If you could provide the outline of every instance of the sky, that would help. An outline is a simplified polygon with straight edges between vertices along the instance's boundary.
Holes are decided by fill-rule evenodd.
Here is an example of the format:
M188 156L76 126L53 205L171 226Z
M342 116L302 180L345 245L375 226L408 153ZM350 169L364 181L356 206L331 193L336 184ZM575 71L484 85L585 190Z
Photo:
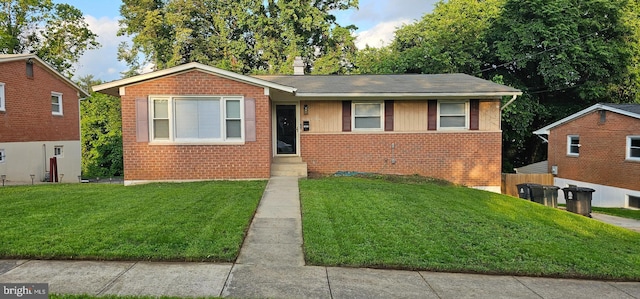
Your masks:
M127 69L126 64L117 60L117 46L124 41L128 41L128 37L120 37L116 34L119 27L118 21L120 17L119 10L122 1L105 0L101 1L89 0L54 0L55 3L67 3L74 6L83 12L86 21L92 31L98 35L98 41L101 45L100 49L86 51L76 66L75 79L88 75L92 75L96 78L106 82L121 79L121 73ZM425 14L431 12L437 0L359 0L359 9L335 12L339 25L346 26L352 24L358 27L356 43L357 48L362 48L366 45L377 47L388 45L393 38L395 29L404 24L408 24L420 19Z

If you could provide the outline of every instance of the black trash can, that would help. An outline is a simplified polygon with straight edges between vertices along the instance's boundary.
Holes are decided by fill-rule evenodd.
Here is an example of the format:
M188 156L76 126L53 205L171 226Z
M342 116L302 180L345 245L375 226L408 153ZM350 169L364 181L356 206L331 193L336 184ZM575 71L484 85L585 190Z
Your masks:
M542 204L546 206L557 208L557 203L558 193L559 187L551 185L544 185L542 186L544 195Z
M564 193L566 202L567 211L582 215L584 216L591 217L591 211L592 193L596 191L590 188L580 187L568 187L562 189Z
M542 186L543 185L531 183L522 183L524 184L520 184L516 185L518 189L518 194L520 198L529 200L534 201L540 198L540 201L544 195L544 192Z

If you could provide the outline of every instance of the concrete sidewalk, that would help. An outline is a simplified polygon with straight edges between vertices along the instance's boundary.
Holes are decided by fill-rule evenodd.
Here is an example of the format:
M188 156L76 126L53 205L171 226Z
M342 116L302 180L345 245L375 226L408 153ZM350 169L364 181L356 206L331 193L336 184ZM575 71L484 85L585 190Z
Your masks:
M591 213L592 218L597 220L617 226L632 230L640 233L640 221L638 220L620 217L610 215L595 213Z
M446 273L309 266L304 266L303 245L298 184L297 178L273 177L269 182L247 235L236 264L135 262L0 260L0 282L11 282L48 283L52 293L103 295L139 295L193 297L219 296L237 298L636 298L640 299L640 282L616 282Z

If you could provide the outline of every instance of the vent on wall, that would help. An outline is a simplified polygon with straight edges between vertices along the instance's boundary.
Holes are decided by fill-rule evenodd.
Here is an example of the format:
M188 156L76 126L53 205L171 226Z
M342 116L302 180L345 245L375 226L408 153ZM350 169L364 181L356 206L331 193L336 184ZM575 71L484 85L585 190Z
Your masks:
M27 78L33 78L33 61L32 59L28 59L26 63L26 74Z

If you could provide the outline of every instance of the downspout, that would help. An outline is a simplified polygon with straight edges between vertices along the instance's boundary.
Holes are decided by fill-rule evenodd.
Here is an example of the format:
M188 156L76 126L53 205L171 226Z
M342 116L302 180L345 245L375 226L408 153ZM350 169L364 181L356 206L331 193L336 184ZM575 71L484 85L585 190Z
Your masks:
M509 100L502 108L501 106L501 111L503 110L516 100L517 96L518 95L513 95L511 99L512 100Z

